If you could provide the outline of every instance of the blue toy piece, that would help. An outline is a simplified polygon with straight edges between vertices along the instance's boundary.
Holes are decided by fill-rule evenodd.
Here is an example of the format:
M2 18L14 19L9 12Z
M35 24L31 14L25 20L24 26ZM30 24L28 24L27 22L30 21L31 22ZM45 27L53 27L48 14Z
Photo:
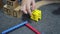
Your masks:
M22 22L22 23L10 28L2 32L2 34L5 34L17 28L19 28L24 25L28 23L28 21L24 21L26 22Z

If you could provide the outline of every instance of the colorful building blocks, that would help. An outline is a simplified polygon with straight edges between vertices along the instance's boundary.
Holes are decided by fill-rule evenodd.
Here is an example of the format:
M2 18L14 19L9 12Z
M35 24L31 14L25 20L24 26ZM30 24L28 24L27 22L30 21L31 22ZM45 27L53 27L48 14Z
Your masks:
M7 0L7 4L4 5L3 10L4 8L4 13L10 16L16 17L20 18L22 15L21 11L22 12L21 10L20 12L20 5L18 4L18 0ZM15 30L16 29L24 25L30 29L36 34L42 34L40 32L31 26L28 22L29 21L24 21L26 22L23 22L17 25L6 30L2 32L2 34L6 34L10 32ZM31 19L37 21L39 20L37 19L41 19L41 10L37 10L37 9L33 11L32 10L32 14Z
M42 16L41 12L42 14L41 10L36 9L32 11L32 14L31 19L35 21L38 21L40 18L40 21Z
M6 30L1 33L4 34L8 34L10 32L15 30L16 29L21 27L25 25L27 27L32 30L35 34L41 34L41 32L40 32L31 26L28 21L25 21L17 25Z

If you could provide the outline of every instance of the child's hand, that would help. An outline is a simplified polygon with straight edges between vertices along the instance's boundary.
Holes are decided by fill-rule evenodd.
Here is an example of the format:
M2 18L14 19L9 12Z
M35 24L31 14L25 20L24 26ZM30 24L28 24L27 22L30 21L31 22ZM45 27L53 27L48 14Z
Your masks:
M35 0L22 0L21 9L25 14L29 13L31 17L31 9L34 10L35 8Z

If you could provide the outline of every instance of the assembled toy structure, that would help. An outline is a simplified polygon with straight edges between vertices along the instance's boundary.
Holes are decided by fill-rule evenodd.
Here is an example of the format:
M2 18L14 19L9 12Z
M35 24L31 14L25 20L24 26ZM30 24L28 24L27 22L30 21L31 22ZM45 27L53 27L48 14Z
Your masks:
M10 16L16 17L19 18L22 16L22 11L20 11L20 6L18 2L18 0L7 0L7 4L5 4L3 8L4 8L4 13ZM37 19L41 19L41 10L36 9L32 11L32 14L31 19L37 21L39 20Z
M12 16L18 18L19 18L23 15L22 14L20 10L20 6L18 2L18 0L6 0L7 2L8 3L4 5L3 10L4 8L4 13L7 15Z
M23 11L20 11L20 5L18 4L18 0L7 0L7 4L4 5L3 10L4 8L4 13L7 15L19 18L23 15L22 14L21 12ZM40 34L42 33L38 31L30 25L28 21L25 21L17 25L6 30L1 33L3 34L7 34L7 33L12 31L24 25L30 29L34 32L36 33L34 34ZM38 21L38 19L41 19L41 10L36 10L38 9L32 11L32 16L30 18L33 20Z

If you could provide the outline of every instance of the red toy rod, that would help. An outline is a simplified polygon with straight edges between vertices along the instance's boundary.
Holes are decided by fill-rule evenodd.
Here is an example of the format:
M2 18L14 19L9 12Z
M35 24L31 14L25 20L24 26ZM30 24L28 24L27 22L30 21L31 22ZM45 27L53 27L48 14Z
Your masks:
M34 28L28 23L24 25L28 26L27 27L37 34L42 34Z

